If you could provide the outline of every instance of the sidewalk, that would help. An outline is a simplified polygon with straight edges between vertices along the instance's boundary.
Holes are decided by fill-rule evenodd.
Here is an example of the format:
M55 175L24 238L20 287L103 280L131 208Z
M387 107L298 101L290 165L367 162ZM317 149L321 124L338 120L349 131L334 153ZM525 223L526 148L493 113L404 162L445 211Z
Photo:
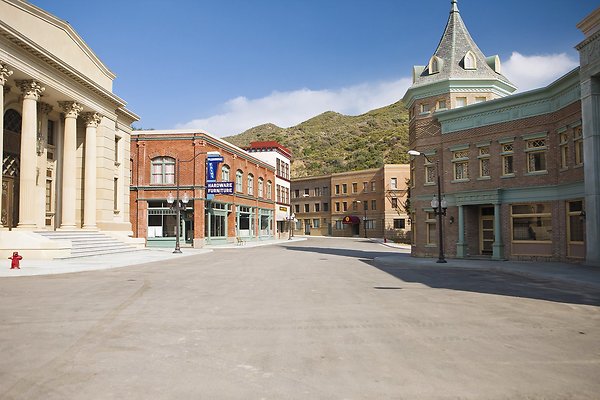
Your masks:
M372 239L373 242L377 242L383 245L403 250L403 254L377 258L376 261L390 267L412 268L422 266L436 266L442 268L462 268L486 270L519 275L534 278L587 286L600 290L600 268L575 264L556 262L531 262L501 261L466 259L446 259L448 263L437 263L437 258L419 258L410 256L410 245L387 243L383 243L384 240Z
M250 242L240 245L230 244L206 246L200 249L188 247L181 247L182 253L177 254L173 253L173 248L148 248L126 253L122 253L57 260L37 260L23 259L20 263L21 269L10 270L10 260L7 259L5 263L0 265L0 278L26 276L59 274L116 268L178 258L195 255L209 253L216 249L225 249L255 247L288 242L287 238ZM292 241L306 240L303 238L293 238Z

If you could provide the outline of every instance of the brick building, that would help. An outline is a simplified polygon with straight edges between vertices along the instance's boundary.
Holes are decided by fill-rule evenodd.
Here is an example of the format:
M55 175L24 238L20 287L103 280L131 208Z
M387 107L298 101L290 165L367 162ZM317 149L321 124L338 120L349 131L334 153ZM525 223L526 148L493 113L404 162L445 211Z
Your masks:
M250 146L243 149L249 153L275 167L275 207L276 233L279 237L283 234L287 234L290 227L290 217L291 213L290 200L290 180L291 172L290 168L292 156L290 150L275 141L260 141L258 142L251 142Z
M581 86L579 69L572 71L546 87L511 96L515 88L501 73L500 61L497 56L485 57L472 39L463 22L455 0L453 0L449 20L439 45L427 66L414 68L413 82L403 99L409 110L409 147L421 153L411 161L411 200L413 216L413 256L436 256L438 252L438 220L430 203L438 191L436 174L440 173L441 191L448 205L443 224L446 255L459 258L488 256L493 259L526 259L583 261L586 257L586 227L591 221L586 215L588 185L583 183L588 161L597 164L598 154L584 154L585 127L582 123Z
M131 141L131 214L134 236L147 239L147 246L174 246L177 219L167 200L170 194L176 197L177 185L181 198L188 197L187 209L181 212L180 241L200 248L205 244L222 244L238 240L253 241L274 238L274 219L275 207L274 194L275 168L245 151L203 131L133 131ZM213 194L207 193L207 181L209 181L214 170L214 185L227 193Z
M404 209L407 193L406 182L409 176L409 165L388 164L381 168L347 172L315 177L299 178L292 180L292 206L297 221L295 228L298 234L344 237L356 236L395 239L405 239L410 229L409 219Z

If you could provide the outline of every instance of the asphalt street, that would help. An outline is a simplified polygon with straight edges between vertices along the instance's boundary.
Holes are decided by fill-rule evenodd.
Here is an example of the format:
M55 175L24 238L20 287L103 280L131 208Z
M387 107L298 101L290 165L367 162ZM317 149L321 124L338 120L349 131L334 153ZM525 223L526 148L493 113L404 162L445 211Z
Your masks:
M312 238L308 240L261 247L225 249L120 268L53 275L0 278L0 399L593 399L598 399L600 380L600 287L482 268L460 268L427 262L414 262L401 251L362 239Z

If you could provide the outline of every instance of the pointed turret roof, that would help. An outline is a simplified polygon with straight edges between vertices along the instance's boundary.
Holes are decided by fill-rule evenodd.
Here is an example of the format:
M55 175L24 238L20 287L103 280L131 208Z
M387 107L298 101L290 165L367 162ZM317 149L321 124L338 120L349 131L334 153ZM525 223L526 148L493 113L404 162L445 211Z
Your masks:
M438 71L430 70L432 61L425 67L415 67L413 87L425 85L446 80L460 79L475 80L499 80L508 85L514 87L512 83L500 73L500 64L498 56L494 56L486 58L474 41L468 31L461 17L458 7L457 0L452 0L450 14L444 33L432 58L437 65ZM475 61L474 65L465 64L465 57L468 53Z

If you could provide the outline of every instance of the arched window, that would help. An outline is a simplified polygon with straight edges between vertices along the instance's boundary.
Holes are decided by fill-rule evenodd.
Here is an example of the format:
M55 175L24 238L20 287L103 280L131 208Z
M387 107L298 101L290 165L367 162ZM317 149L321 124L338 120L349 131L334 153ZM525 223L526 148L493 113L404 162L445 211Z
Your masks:
M269 180L266 185L266 198L268 199L272 199L272 182Z
M3 120L4 124L4 129L12 132L21 134L22 118L20 113L12 109L8 109L4 114Z
M439 57L435 56L432 56L429 63L429 73L432 74L439 73L442 66L442 61Z
M221 181L225 182L229 182L230 180L230 168L228 165L224 164L221 169Z
M243 171L239 170L237 170L236 173L235 188L236 192L243 192Z
M247 179L247 193L250 195L254 195L254 177L252 174L248 174Z
M175 159L171 157L156 157L151 160L151 184L175 184Z
M264 180L261 176L258 180L258 197L261 198L262 198L264 194L263 189L264 184Z
M473 70L477 68L475 55L469 50L465 55L463 59L464 70L465 69Z

